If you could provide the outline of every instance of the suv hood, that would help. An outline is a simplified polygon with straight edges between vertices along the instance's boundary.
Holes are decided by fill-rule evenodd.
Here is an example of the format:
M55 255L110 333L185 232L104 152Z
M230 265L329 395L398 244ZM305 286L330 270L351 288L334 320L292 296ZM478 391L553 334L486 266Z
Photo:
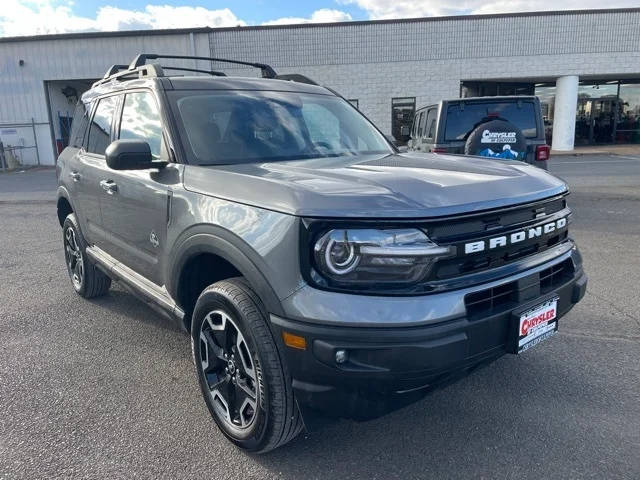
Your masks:
M567 188L564 182L542 170L520 162L500 162L481 158L430 154L408 153L402 154L307 159L298 161L212 166L186 166L184 173L184 185L187 190L258 207L299 216L318 217L401 218L426 218L466 213L534 201L566 192Z

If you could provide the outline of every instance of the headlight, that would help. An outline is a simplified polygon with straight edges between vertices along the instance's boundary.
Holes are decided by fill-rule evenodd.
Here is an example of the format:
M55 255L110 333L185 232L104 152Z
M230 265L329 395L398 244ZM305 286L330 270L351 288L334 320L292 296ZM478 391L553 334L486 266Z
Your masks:
M422 231L415 229L390 229L386 230L354 228L330 230L320 237L313 247L316 273L311 275L320 283L330 282L352 286L359 285L365 286L378 283L400 283L407 284L414 283L424 278L435 261L439 258L449 257L454 254L454 247L445 247L436 245Z

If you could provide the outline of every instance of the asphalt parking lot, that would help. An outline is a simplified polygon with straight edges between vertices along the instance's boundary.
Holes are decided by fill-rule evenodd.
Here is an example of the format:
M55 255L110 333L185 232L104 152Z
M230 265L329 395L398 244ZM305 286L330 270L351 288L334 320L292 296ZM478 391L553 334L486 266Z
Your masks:
M418 403L371 422L336 421L268 455L252 456L235 449L219 434L200 396L191 361L189 338L117 285L103 298L87 302L73 292L64 265L61 234L55 213L53 169L0 175L0 478L297 478L377 479L400 478L640 478L640 156L569 156L552 158L552 171L570 182L574 214L573 235L581 247L590 281L585 300L561 320L559 334L521 356L506 356L457 383L434 392Z

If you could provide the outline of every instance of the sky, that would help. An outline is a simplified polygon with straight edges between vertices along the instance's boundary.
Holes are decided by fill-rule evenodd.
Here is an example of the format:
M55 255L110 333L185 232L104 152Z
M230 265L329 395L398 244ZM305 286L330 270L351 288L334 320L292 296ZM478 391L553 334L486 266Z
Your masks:
M614 0L604 3L600 0L566 0L562 2L555 0L232 0L187 1L163 0L0 0L0 37L77 32L199 27L219 27L320 22L334 22L375 19L389 19L436 16L480 14L569 9L640 7L640 0Z

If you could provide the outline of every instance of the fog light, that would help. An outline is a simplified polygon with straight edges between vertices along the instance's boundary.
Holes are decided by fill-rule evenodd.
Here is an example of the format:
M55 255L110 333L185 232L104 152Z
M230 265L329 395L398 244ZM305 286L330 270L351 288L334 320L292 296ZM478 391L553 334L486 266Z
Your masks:
M335 354L335 359L336 363L341 364L345 363L348 359L348 355L346 350L337 350Z

